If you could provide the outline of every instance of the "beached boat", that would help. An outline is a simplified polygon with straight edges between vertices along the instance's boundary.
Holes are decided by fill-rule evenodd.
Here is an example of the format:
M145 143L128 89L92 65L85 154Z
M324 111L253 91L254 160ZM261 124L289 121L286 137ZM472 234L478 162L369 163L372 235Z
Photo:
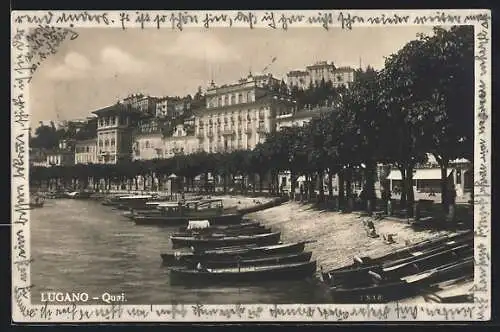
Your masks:
M456 259L473 255L474 249L472 243L465 243L445 248L436 248L423 252L414 252L412 256L396 260L386 262L379 265L372 265L362 266L345 273L329 274L328 279L322 275L324 281L332 286L339 285L358 285L363 284L370 280L374 274L384 279L392 279L415 273L445 264Z
M223 235L219 236L214 235L210 236L171 236L170 238L174 247L178 248L181 247L210 248L215 248L220 247L253 244L265 246L266 245L270 245L277 244L280 240L281 232L273 232L264 234L242 235L227 236Z
M366 272L373 269L380 270L384 263L389 264L391 262L403 259L412 259L425 253L437 249L444 249L466 243L472 243L474 234L471 232L460 232L437 238L420 242L408 247L393 251L386 255L373 259L367 257L355 258L353 264L321 273L323 281L329 284L339 284L347 281L353 283L357 282L357 278L361 277L361 282L366 277L361 272Z
M340 286L329 288L335 303L385 303L409 297L414 296L424 287L437 282L453 279L464 275L473 273L474 261L472 257L471 257L442 266L394 280L383 281L379 283L376 282L368 286L354 287L348 287Z
M307 242L299 242L295 243L278 244L267 246L260 246L252 245L222 248L207 250L176 251L173 253L162 253L161 257L164 264L173 266L178 265L184 265L188 262L193 261L201 262L210 261L220 261L241 258L259 258L282 254L294 254L303 252Z
M217 282L237 282L246 281L259 282L273 280L298 280L313 276L316 271L316 261L311 261L307 262L303 262L283 264L242 267L222 268L208 268L196 269L177 267L170 268L170 276L173 283L194 281L206 283Z
M474 302L474 296L473 292L474 282L473 278L467 277L469 278L460 278L457 280L453 280L441 283L436 284L434 288L431 292L428 292L422 296L425 302L438 303L463 303Z
M190 220L208 220L212 224L235 224L240 223L242 219L242 215L238 213L231 213L224 210L221 200L209 199L211 200L206 200L190 201L175 203L170 202L158 204L157 208L160 212L133 215L133 218L136 224L141 225L149 224L170 226L177 225L187 225Z

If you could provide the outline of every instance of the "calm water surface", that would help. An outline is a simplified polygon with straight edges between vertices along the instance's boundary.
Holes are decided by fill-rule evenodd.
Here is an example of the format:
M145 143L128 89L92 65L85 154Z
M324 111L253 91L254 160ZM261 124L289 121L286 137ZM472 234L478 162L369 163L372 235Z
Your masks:
M186 286L170 285L169 270L161 264L160 252L172 251L169 235L177 229L152 226L136 226L133 222L122 216L123 211L116 211L109 207L102 206L99 202L80 200L47 200L44 208L31 210L31 252L34 260L31 271L33 302L40 302L40 291L87 292L91 298L106 292L119 294L125 292L128 304L139 304L198 303L216 304L253 303L323 303L328 301L324 290L315 279L292 282L261 282L257 285L253 284L214 286Z

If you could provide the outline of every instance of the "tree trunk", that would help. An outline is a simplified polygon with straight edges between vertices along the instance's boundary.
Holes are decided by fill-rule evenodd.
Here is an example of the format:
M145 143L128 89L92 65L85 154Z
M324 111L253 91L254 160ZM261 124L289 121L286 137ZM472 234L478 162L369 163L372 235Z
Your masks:
M448 165L449 163L447 159L441 158L438 162L440 166L441 174L441 204L444 210L447 211L449 198L448 197L448 175L447 177Z
M339 209L343 209L345 205L345 169L341 169L338 174L339 175L338 192L338 205Z
M413 182L413 165L408 165L406 169L406 175L407 203L406 208L408 217L412 217L413 215L413 206L415 199L414 195Z
M228 183L227 178L228 178L227 174L224 174L223 177L223 190L224 194L227 194L227 181Z
M365 196L364 197L366 200L365 204L367 209L370 214L375 207L376 199L375 185L376 169L376 163L371 160L366 162L365 179L363 191Z
M310 202L312 198L312 193L314 189L313 176L310 174L308 174L306 178L307 178L308 182L308 193L307 198L308 202Z
M333 174L331 170L328 170L328 182L329 200L332 201L333 201Z
M406 172L406 168L403 166L398 166L399 171L400 169L402 179L401 182L400 194L401 194L400 204L400 208L404 209L407 205L407 193L408 191L406 187L407 185L406 177L407 179Z
M325 195L324 194L324 185L323 181L324 177L324 169L323 171L322 169L318 171L318 176L319 194L319 200L320 202L324 202Z
M291 171L290 174L290 182L291 180L290 186L291 188L290 192L290 196L294 201L295 199L296 181L296 176L295 172Z

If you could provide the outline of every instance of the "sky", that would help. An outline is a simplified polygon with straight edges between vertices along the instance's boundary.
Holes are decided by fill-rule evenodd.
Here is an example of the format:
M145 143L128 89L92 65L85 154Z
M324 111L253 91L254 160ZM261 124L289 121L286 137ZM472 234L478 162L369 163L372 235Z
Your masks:
M419 33L431 34L432 27L417 26L413 27L383 27L355 28L350 31L340 29L302 28L282 30L236 28L219 28L204 30L192 28L181 31L147 29L143 30L133 29L88 28L75 30L80 36L74 40L66 40L60 47L57 53L45 60L34 74L30 89L31 126L37 126L39 121L81 119L91 115L92 111L110 105L132 93L142 93L155 96L181 96L195 93L200 85L204 89L212 79L219 85L235 82L249 73L260 73L276 57L268 71L278 78L285 78L288 71L305 67L318 61L333 61L336 66L349 66L356 68L370 66L380 70L383 66L385 57L396 52Z

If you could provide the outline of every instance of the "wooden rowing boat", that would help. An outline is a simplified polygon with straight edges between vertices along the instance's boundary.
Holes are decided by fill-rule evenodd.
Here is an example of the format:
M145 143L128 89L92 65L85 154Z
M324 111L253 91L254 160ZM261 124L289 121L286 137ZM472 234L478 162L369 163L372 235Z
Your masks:
M224 225L209 225L208 227L202 228L193 228L189 229L187 226L183 226L179 227L179 232L184 232L192 230L192 231L196 230L201 231L208 230L206 231L213 230L218 231L233 230L251 228L264 228L267 226L262 225L257 222L253 221L245 221L247 222L236 223L238 224Z
M191 261L203 262L208 261L225 261L238 258L239 257L243 259L260 258L281 254L295 254L303 252L305 247L306 242L299 242L297 243L293 243L279 244L267 246L259 246L253 245L233 247L196 251L177 251L173 253L162 253L161 257L164 264L173 266L178 265L184 265Z
M220 260L207 260L202 262L202 265L207 268L227 268L256 266L285 264L290 263L305 262L310 260L312 256L312 252L302 252L300 253L271 255L262 257L252 258L236 257ZM171 265L172 266L182 266L190 268L195 268L199 262L195 260L187 260L183 264Z
M455 278L465 275L473 273L474 261L472 257L468 257L459 261L415 274L404 277L397 280L384 281L366 286L358 287L348 287L340 286L329 288L335 303L385 303L416 295L420 289L430 284Z
M371 279L374 274L378 274L380 278L389 279L393 279L442 265L462 257L466 257L473 254L474 250L472 243L464 243L442 248L434 248L424 252L414 252L411 256L396 260L386 262L380 264L361 266L344 273L330 274L328 279L324 280L332 286L341 285L359 285L364 284Z
M403 259L410 259L425 254L430 251L437 249L444 249L465 243L472 243L474 234L471 232L460 232L436 239L423 241L414 245L394 251L386 255L373 259L368 257L356 258L355 259L353 264L325 272L321 274L323 281L328 284L339 283L346 281L355 282L356 280L356 276L360 276L359 272L366 271L373 269L379 269L384 263L389 264L391 262Z
M227 246L246 245L246 244L269 245L277 244L280 240L281 232L275 232L263 234L244 235L224 236L226 235L218 236L205 236L207 237L199 236L170 236L174 248L184 247L207 248L214 248Z
M204 236L212 237L229 236L248 235L267 234L272 232L271 228L262 227L262 228L247 228L236 229L218 230L197 230L174 233L172 236L179 237L188 237L195 236L193 237L199 236L206 237Z
M316 271L316 261L310 261L308 262L303 262L284 264L247 267L218 268L210 269L200 269L202 270L188 268L176 267L171 268L170 273L172 283L183 282L199 282L203 283L224 282L240 282L245 281L259 282L273 280L298 280L313 276Z

